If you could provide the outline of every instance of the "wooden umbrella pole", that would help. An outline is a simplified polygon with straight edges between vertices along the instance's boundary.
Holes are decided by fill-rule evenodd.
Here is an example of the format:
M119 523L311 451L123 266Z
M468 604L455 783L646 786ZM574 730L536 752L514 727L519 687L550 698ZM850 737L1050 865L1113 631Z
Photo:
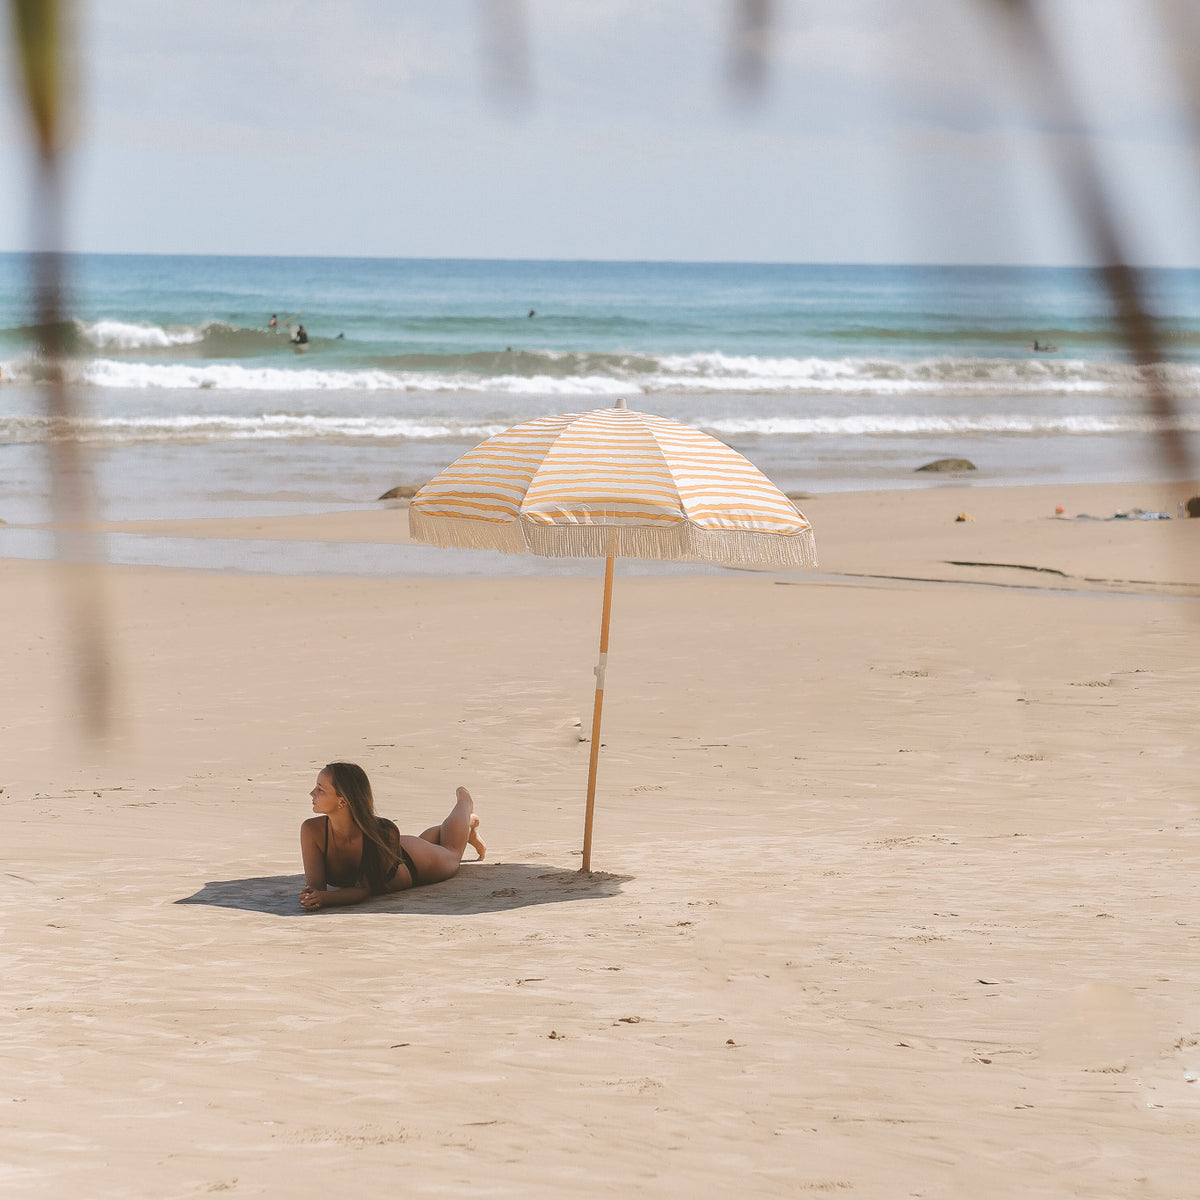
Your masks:
M596 780L597 778L602 708L608 647L614 564L614 556L606 557L605 577L598 664L594 669L596 681L591 739L582 860L582 871L590 871L592 831Z

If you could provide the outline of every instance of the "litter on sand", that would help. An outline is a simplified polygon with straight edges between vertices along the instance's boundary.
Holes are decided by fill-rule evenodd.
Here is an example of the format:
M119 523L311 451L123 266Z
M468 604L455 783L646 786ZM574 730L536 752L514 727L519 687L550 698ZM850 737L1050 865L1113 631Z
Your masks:
M1080 513L1073 516L1066 515L1060 506L1056 508L1055 519L1099 521L1124 520L1172 520L1170 514L1160 511L1150 511L1137 508L1115 512L1111 517L1101 517L1085 513Z

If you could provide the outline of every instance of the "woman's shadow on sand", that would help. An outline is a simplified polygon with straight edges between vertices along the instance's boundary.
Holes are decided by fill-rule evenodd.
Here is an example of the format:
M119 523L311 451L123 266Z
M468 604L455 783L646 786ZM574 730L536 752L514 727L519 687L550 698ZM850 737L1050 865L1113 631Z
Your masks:
M456 915L491 913L543 904L606 898L619 894L622 887L632 876L523 863L488 862L464 864L457 875L446 882L374 898L365 906L376 911ZM176 904L198 904L288 916L317 915L304 912L297 899L305 880L301 874L208 882L193 895L176 900ZM344 910L330 909L325 913Z

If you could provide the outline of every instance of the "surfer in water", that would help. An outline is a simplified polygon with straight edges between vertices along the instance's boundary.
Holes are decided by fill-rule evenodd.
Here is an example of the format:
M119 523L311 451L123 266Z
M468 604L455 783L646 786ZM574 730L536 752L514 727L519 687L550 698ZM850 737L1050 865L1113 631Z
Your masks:
M302 324L297 326L291 337L292 343L296 345L307 345L309 340L307 332Z

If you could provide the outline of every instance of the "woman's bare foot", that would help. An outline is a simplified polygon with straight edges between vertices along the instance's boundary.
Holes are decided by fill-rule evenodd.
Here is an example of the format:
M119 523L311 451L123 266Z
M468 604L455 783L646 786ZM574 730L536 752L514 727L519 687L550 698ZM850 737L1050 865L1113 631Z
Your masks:
M478 833L479 818L476 814L472 813L470 820L470 827L468 837L468 844L474 848L477 852L478 860L482 861L486 853L486 845L480 837Z

